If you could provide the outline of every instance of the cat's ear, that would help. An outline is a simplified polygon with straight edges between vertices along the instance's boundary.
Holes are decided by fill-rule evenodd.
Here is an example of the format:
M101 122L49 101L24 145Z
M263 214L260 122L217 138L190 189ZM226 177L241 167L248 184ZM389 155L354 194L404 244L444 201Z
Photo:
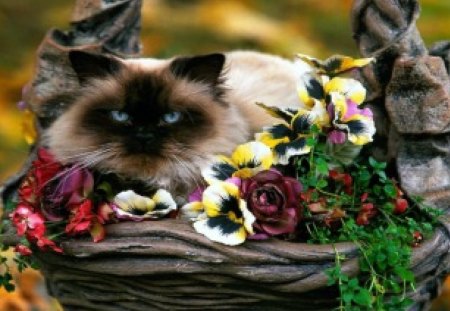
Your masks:
M221 74L225 61L225 55L218 53L212 54L190 57L180 57L173 60L170 66L171 71L175 76L188 79L194 81L203 82L215 86L220 83Z
M94 54L81 51L70 51L69 54L69 59L72 65L72 67L76 73L80 82L83 83L87 80L91 78L96 78L103 77L116 74L122 68L123 64L119 60L112 57L107 56L99 54Z

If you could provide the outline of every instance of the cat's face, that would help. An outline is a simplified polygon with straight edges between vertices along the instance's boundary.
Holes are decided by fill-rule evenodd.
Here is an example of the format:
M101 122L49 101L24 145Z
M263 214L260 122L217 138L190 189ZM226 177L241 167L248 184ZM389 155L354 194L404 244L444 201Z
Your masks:
M168 188L177 188L184 184L194 184L199 177L199 166L211 155L222 152L228 152L243 139L244 129L234 110L222 100L221 72L225 59L221 53L189 58L179 58L169 61L123 61L80 52L71 52L70 58L74 68L84 86L81 90L79 97L65 113L55 121L46 134L46 140L49 147L59 160L65 163L74 162L106 172L112 172L128 178L144 180L151 184ZM235 130L241 130L240 138L233 134Z

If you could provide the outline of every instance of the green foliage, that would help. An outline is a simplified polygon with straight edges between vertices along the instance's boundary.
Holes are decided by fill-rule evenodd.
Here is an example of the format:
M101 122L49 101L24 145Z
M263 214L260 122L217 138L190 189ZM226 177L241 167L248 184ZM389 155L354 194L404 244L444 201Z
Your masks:
M414 273L409 269L413 245L417 246L419 242L415 240L417 236L428 238L438 224L438 218L441 214L438 210L425 206L421 198L405 198L397 183L388 177L387 171L388 167L387 163L376 161L373 157L355 159L351 165L329 165L334 162L326 152L326 148L318 133L311 138L308 143L312 148L310 154L297 158L297 173L307 195L304 199L305 217L313 220L305 224L309 236L308 243L332 244L345 241L352 241L358 248L360 273L352 278L342 271L342 262L345 258L336 251L335 265L325 271L329 280L328 285L338 287L340 293L338 310L345 311L358 310L397 311L406 309L412 302L406 295L407 291L414 288ZM327 224L322 216L319 221L313 219L317 213L316 206L318 202L325 211L318 213L326 218L334 211L343 209L344 215L333 222ZM395 209L399 200L407 202L407 210L400 212Z

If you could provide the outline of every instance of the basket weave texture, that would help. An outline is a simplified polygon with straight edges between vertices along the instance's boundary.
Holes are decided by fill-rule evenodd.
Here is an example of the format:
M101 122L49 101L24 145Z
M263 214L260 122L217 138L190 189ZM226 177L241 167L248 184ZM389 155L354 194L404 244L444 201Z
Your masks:
M120 223L107 226L107 239L95 244L88 239L65 240L62 245L67 255L40 253L39 257L51 292L64 306L64 310L283 310L301 308L301 310L330 310L337 306L337 288L327 286L327 277L323 271L334 265L335 249L330 245L312 245L301 243L293 243L274 239L263 241L248 241L239 247L230 247L215 243L196 233L188 223L176 220L165 220L137 223ZM435 296L449 266L450 236L443 227L430 239L414 250L412 265L417 281L417 291L409 294L416 302L412 310L423 310L433 296ZM340 243L335 245L336 250L348 258L342 266L344 272L355 276L358 272L357 247L351 243Z

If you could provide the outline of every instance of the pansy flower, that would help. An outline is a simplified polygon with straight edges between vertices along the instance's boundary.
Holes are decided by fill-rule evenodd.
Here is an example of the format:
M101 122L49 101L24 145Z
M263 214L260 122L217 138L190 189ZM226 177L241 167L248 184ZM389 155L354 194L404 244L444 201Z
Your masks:
M202 172L204 179L210 184L216 181L224 181L232 177L247 178L253 176L259 172L270 168L273 162L272 152L266 145L260 142L253 141L248 143L240 145L235 149L230 158L225 156L220 156L216 157L212 164L204 170Z
M309 65L315 68L315 70L318 74L332 76L332 77L349 71L353 69L363 67L367 65L375 60L374 58L367 58L355 59L347 56L337 55L332 56L327 59L323 61L313 57L307 55L301 54L297 54L297 57Z
M363 145L372 141L372 138L376 131L372 111L368 108L361 109L357 107L364 101L366 93L365 88L357 81L352 79L334 78L324 86L325 92L329 97L329 103L327 109L332 122L332 128L328 135L329 142L336 144L341 144L348 140L355 145Z
M257 133L255 137L259 141L263 143L272 149L275 164L280 164L284 165L288 164L290 157L309 153L311 148L307 143L307 139L310 135L313 124L320 128L328 124L329 120L327 112L323 103L315 99L313 108L310 110L304 109L300 109L296 111L288 110L282 110L278 108L269 107L262 104L258 104L273 116L278 116L287 122L268 127L265 127L261 133Z
M139 195L132 190L123 191L116 195L111 206L117 218L136 221L141 221L147 219L156 219L161 218L167 215L172 211L176 210L177 207L175 202L170 193L163 189L159 189L151 198Z
M242 243L246 240L247 236L254 234L252 225L255 221L255 217L247 208L246 202L240 196L239 186L231 182L215 182L204 190L201 201L192 202L182 207L181 212L182 214L194 216L194 227L196 231L204 235L211 240L228 245L237 245Z
M371 110L367 108L361 109L357 107L365 101L366 90L361 83L353 79L335 77L330 80L327 76L319 76L318 73L326 73L326 70L332 70L324 65L321 68L317 62L317 72L312 72L303 74L300 79L297 87L300 100L308 107L316 107L319 100L326 108L331 124L328 124L328 141L333 144L343 144L348 141L355 145L363 145L372 141L372 137L375 132L375 127ZM354 60L350 58L348 60L340 59L344 67L340 69L337 66L334 73L339 73L346 68L350 68L359 67L365 65L373 59L368 59ZM327 118L322 118L322 122L316 122L320 125L327 128Z

